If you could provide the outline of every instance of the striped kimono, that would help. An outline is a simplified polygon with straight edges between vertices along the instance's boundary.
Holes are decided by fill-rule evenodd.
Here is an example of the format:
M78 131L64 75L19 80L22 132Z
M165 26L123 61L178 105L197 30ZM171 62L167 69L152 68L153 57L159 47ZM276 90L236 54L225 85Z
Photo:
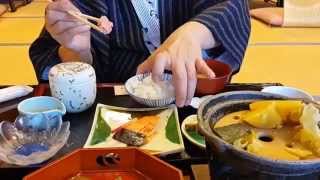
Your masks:
M211 57L229 64L232 68L234 73L239 70L248 42L250 31L250 22L248 4L248 0L159 0L159 16L160 24L161 42L165 41L166 38L180 26L189 21L195 21L204 24L212 33L215 39L220 45L213 49L206 50L207 54ZM107 36L93 30L91 34L91 50L93 57L93 67L95 68L98 82L123 82L127 79L135 74L137 68L150 54L144 42L141 24L133 6L129 0L74 0L73 2L83 13L98 17L105 15L115 24L112 33ZM39 79L46 68L61 62L58 55L59 44L54 40L45 29L30 47L29 53Z

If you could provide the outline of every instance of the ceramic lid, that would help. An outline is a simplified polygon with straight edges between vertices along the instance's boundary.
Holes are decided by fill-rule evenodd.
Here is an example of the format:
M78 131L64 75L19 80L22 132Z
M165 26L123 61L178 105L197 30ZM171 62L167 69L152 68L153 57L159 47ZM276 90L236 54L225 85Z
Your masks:
M94 70L92 66L86 63L78 62L68 62L66 63L61 63L54 66L50 69L49 76L49 81L52 82L58 83L79 84L84 83L90 81L96 81L95 71Z

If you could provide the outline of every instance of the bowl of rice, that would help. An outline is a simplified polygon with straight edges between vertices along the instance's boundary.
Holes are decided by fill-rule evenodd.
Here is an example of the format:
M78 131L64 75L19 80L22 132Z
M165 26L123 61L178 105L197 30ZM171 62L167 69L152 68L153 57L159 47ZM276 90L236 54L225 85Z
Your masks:
M140 74L132 77L126 81L125 86L126 89L129 95L136 101L141 104L143 104L152 107L157 107L166 106L173 103L175 100L175 92L172 80L172 75L170 74L164 73L161 78L159 82L155 82L152 80L151 73L146 73L144 74Z

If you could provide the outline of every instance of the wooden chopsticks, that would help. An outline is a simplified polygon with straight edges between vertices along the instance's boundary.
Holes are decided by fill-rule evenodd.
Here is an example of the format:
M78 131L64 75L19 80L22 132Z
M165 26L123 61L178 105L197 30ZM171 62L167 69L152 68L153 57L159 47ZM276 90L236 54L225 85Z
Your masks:
M67 11L68 15L69 14L80 21L86 24L87 25L88 25L92 28L104 34L106 34L105 30L104 30L98 26L88 21L89 20L95 21L95 22L99 23L100 21L100 19L95 17L84 14L80 12L72 11Z
M67 13L79 20L79 21L84 23L84 24L88 25L92 28L104 34L106 34L106 31L98 26L88 21L89 20L96 21L94 22L100 23L100 19L95 17L84 14L80 12L69 10L71 11L67 11ZM46 0L50 3L57 1L55 0Z

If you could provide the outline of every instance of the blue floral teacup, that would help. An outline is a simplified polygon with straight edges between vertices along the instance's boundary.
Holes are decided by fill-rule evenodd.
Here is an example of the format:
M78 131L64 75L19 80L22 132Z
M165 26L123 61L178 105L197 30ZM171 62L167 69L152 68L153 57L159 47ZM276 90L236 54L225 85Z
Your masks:
M19 103L17 108L21 116L36 116L40 114L42 114L50 119L51 117L58 116L63 116L66 112L66 108L64 104L56 98L47 96L40 96L36 97L33 97L25 100Z

